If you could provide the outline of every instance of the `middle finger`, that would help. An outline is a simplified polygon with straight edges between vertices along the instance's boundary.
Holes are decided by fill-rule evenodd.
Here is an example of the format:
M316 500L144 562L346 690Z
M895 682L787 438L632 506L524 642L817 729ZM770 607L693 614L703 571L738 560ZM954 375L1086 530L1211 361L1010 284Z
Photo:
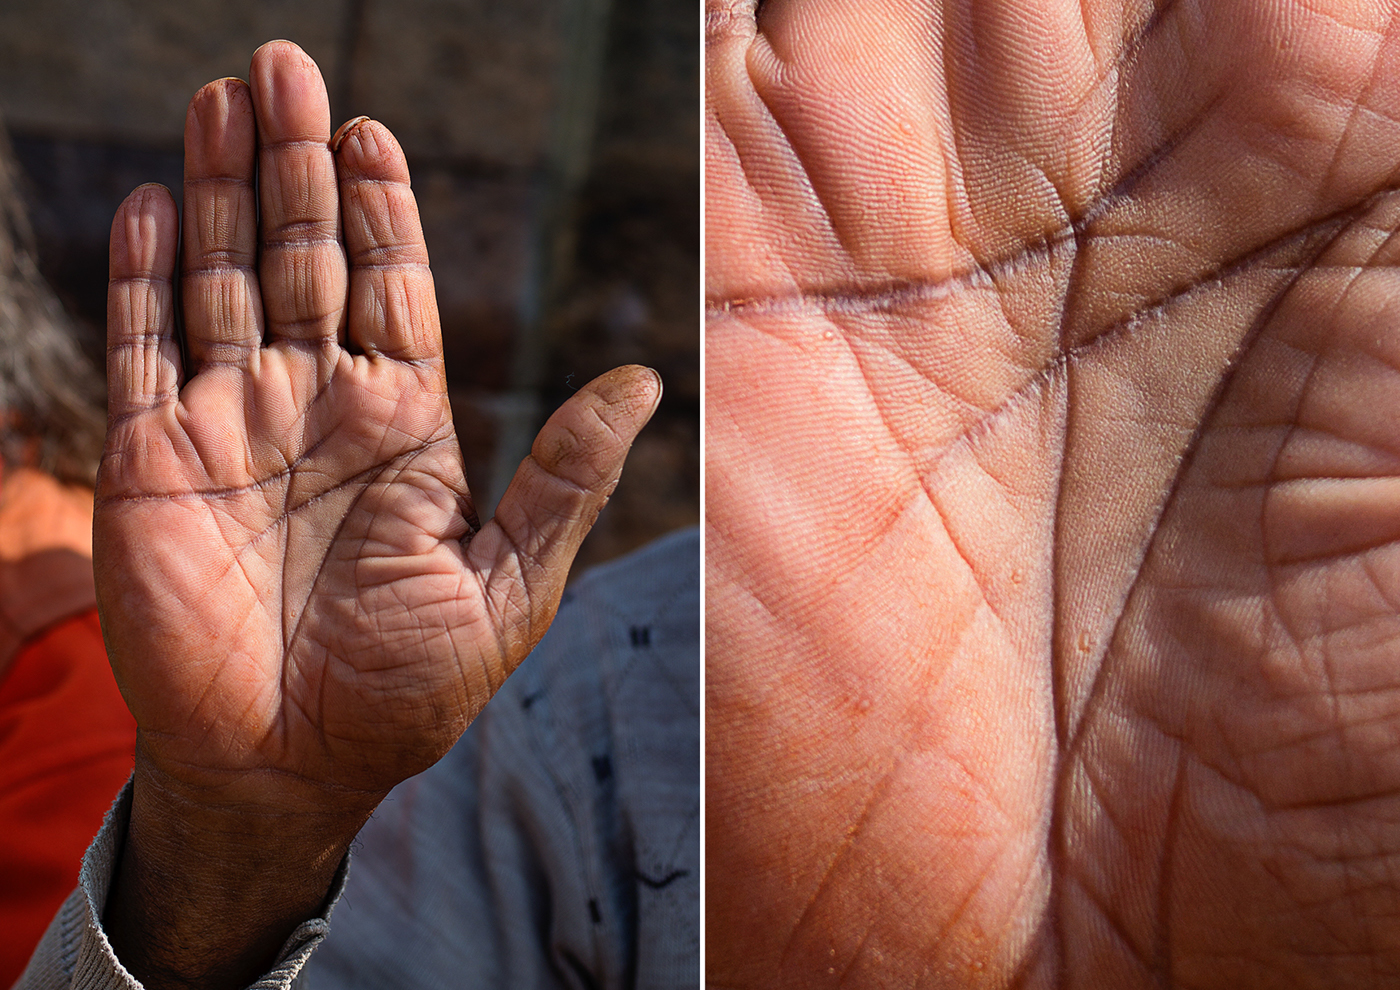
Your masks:
M259 269L268 339L335 342L342 331L348 275L341 235L336 172L329 144L329 107L324 83L314 60L290 42L271 42L260 48L253 58L251 78L259 141L259 197L261 209L261 255Z

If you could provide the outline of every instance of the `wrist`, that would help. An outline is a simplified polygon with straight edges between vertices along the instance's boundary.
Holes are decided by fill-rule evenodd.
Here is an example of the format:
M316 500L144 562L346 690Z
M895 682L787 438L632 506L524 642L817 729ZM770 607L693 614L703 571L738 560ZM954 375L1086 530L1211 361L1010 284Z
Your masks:
M245 987L271 968L288 937L306 920L321 915L348 848L375 805L365 800L316 801L310 785L207 776L196 783L160 772L138 744L130 820L104 913L104 926L120 960L147 987Z

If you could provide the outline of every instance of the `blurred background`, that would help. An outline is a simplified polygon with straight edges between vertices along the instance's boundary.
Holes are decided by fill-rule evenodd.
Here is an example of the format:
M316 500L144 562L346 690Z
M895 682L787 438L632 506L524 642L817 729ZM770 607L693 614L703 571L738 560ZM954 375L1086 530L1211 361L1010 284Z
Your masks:
M274 37L295 40L318 61L330 91L334 123L363 112L388 124L406 148L432 261L443 322L449 384L470 483L485 518L546 415L576 388L616 364L635 362L655 366L665 381L664 403L633 449L622 483L582 550L580 565L605 560L699 518L699 14L694 0L117 0L0 0L0 109L24 177L42 268L88 335L85 345L100 362L109 225L115 207L138 183L160 180L180 196L182 131L187 100L202 83L226 75L245 76L253 49Z

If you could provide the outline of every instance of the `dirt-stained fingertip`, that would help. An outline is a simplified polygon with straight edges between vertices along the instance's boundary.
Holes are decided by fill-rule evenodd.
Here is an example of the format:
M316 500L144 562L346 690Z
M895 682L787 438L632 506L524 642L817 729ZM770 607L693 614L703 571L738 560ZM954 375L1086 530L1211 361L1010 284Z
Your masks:
M648 421L659 406L664 388L661 376L654 368L638 365L625 365L605 373L586 385L584 390L591 391L610 406L625 412L638 422L638 429Z
M343 123L336 131L332 137L330 147L333 152L339 152L342 143L349 134L362 124L372 119L366 115L359 115Z

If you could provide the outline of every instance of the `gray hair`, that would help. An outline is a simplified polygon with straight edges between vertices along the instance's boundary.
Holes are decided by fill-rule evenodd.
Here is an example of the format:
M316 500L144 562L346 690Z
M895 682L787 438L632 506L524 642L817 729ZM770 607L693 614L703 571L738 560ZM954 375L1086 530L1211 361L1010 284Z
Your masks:
M18 191L19 171L6 138L0 129L0 417L0 455L6 465L34 465L66 482L93 484L105 434L105 390L103 380L79 346L75 326L40 273L35 262L34 237Z

